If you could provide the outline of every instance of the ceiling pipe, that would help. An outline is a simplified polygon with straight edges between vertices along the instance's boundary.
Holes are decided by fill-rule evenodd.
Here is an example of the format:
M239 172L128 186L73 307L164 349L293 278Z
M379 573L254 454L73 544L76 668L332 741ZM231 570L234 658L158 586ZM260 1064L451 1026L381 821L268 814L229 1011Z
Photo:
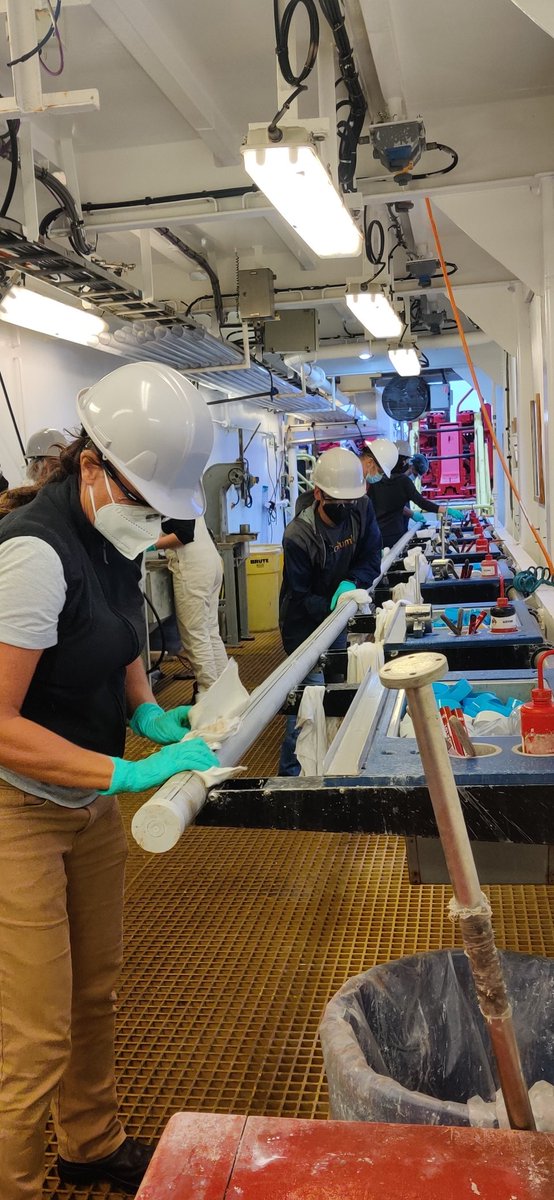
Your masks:
M290 369L297 370L310 364L316 364L334 359L359 357L358 346L365 345L361 343L350 342L327 346L314 351L284 355L284 362ZM416 338L420 347L424 352L428 349L456 349L460 347L460 340L458 334L445 334L438 336ZM385 340L375 340L370 343L372 358L368 360L365 369L371 375L371 365L374 358L388 354L389 342ZM491 338L482 331L475 331L466 334L466 339L469 345L479 345L491 343Z

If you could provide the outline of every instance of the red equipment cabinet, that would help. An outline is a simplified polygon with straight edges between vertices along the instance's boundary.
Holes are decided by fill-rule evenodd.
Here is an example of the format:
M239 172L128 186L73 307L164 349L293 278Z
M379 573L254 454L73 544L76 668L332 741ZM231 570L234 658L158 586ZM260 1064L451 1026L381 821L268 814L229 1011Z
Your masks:
M454 497L476 499L475 440L475 427L474 412L460 412L454 421L450 421L444 412L429 413L419 420L419 449L430 461L430 471L422 478L422 491L427 498L437 501ZM492 481L492 440L485 426L485 442ZM486 406L490 416L490 407Z

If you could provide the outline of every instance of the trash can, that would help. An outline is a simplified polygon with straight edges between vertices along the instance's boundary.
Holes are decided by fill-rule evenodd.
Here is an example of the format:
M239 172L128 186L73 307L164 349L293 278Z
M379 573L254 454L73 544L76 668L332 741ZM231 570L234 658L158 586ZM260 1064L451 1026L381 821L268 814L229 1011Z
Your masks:
M279 595L283 561L282 546L259 545L249 555L246 564L248 611L248 619L249 627L252 632L272 631L278 629Z
M493 1103L499 1084L487 1030L477 1004L469 962L462 950L421 954L380 965L348 981L327 1005L320 1031L330 1096L330 1117L335 1119L412 1124L468 1125L482 1123L470 1118L469 1100L476 1096ZM554 960L506 952L501 956L527 1087L542 1079L554 1084Z

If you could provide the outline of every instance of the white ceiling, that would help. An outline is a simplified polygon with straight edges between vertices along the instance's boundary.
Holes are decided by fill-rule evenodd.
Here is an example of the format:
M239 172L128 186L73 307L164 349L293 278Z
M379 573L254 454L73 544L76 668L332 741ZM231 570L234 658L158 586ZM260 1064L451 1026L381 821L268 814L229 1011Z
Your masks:
M43 76L44 91L97 87L101 100L100 112L67 117L39 116L35 125L56 140L72 131L82 199L97 201L244 186L249 183L240 163L239 146L250 122L268 121L277 109L275 45L271 0L93 0L89 4L61 8L66 65L61 80ZM461 157L456 171L429 185L458 189L553 169L552 124L554 117L554 41L510 0L343 0L351 28L356 30L355 48L363 78L371 78L371 49L382 91L405 115L427 119L429 136L454 145ZM360 262L318 262L298 256L298 246L276 214L230 215L173 226L181 237L209 255L226 293L235 289L237 253L242 265L271 266L279 287L299 288L340 282L361 272ZM435 213L446 257L459 265L456 281L459 285L510 280L512 274L436 206ZM154 282L158 298L189 301L209 290L204 282L191 280L194 265L156 243L154 247ZM133 232L113 230L99 235L98 252L109 260L140 263L139 243ZM432 243L418 185L412 217L416 244ZM341 304L321 311L325 335L341 334L345 311ZM381 168L373 162L368 146L359 148L359 179L374 176ZM300 112L318 114L317 72L313 74ZM10 72L0 68L0 91L11 92ZM4 27L0 24L0 61L7 61ZM375 215L388 220L379 195L375 194ZM172 222L161 207L152 217L161 224ZM303 19L298 22L300 56L306 34ZM396 275L405 274L403 255L395 257ZM46 60L53 66L57 59L53 44ZM138 266L131 279L138 286L141 276ZM402 195L389 180L388 193ZM52 203L44 196L44 212Z

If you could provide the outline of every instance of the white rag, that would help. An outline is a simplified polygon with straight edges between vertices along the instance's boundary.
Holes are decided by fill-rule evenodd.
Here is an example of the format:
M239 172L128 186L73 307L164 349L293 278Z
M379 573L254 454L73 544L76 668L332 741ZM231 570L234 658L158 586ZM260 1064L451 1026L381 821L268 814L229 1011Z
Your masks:
M487 1102L477 1095L468 1099L468 1113L471 1126L493 1128L498 1124L499 1129L506 1129L510 1127L502 1092L498 1090L495 1101ZM554 1085L544 1080L539 1080L529 1090L529 1097L538 1132L554 1133Z
M338 599L336 608L337 607L346 601L355 600L362 612L369 611L370 596L366 589L358 588L341 593Z
M420 602L416 594L416 586L415 575L412 575L410 579L406 582L397 584L392 590L392 598L393 602L403 599L408 600L413 603Z
M359 684L363 681L369 670L377 672L384 663L384 652L382 644L363 642L364 643L348 646L347 684Z
M182 740L186 741L193 737L201 736L212 749L216 749L239 729L245 711L250 701L249 693L240 681L237 664L234 659L230 659L224 671L211 687L199 697L189 714L190 730Z
M376 617L375 642L385 642L391 624L397 610L397 606L393 600L386 600L382 607L376 610Z
M325 685L308 685L304 689L298 712L296 725L299 731L296 747L296 756L300 765L300 776L318 776L322 774L323 764L328 748L329 741L324 707Z

